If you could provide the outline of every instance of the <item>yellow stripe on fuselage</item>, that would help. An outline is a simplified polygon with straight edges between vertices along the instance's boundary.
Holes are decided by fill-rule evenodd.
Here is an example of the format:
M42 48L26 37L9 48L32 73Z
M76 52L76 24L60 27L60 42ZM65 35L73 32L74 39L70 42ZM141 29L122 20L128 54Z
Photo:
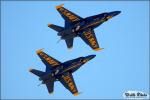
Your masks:
M72 66L68 68L63 71L64 72L77 67L81 65L81 63L79 63L77 64Z
M87 28L91 26L93 26L100 23L100 22L104 22L106 20L101 20L90 24L85 27L81 28L81 30Z

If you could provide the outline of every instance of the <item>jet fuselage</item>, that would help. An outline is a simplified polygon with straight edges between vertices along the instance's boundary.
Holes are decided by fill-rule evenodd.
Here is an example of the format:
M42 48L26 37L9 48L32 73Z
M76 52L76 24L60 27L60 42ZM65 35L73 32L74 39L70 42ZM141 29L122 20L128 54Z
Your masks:
M120 11L116 11L103 13L88 17L84 18L81 17L74 13L63 7L63 4L61 5L56 6L57 11L60 13L61 17L65 20L65 24L64 27L63 27L56 25L52 24L48 24L48 27L58 32L58 34L57 35L61 37L61 39L65 40L65 42L67 46L68 49L71 49L73 46L74 39L75 37L79 37L88 45L95 51L98 51L104 49L99 46L94 30L94 29L103 23L122 12Z
M53 75L55 77L55 81L56 81L60 78L59 77L68 72L72 73L76 71L78 69L84 64L88 61L94 58L96 56L94 55L90 55L86 57L80 57L69 61L65 62L58 66L57 66L49 71L44 74L46 75L43 75L43 76L39 78L39 80L43 80L43 81L42 83L46 83L44 81L47 81L45 80L49 79L49 77L52 73L52 77Z
M88 17L79 21L73 23L69 26L65 27L66 28L57 34L60 36L62 36L61 39L71 38L74 37L72 38L79 36L77 35L81 33L85 30L89 28L92 29L93 29L97 27L109 19L119 14L121 12L119 11L113 11L115 12L105 13L104 13Z

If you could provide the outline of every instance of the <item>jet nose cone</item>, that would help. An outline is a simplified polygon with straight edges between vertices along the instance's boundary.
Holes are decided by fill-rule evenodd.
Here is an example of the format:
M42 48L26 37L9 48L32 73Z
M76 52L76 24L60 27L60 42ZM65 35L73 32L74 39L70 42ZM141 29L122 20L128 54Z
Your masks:
M115 11L116 15L120 14L122 12L120 11Z
M112 11L114 12L110 12L111 17L112 16L115 16L121 13L121 11Z
M87 59L91 60L92 59L97 55L90 55L86 57L88 58Z

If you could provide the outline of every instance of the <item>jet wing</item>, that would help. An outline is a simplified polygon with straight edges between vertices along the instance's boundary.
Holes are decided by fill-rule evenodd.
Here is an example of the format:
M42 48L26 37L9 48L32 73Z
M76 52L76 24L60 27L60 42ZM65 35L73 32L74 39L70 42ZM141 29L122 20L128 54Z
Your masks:
M84 32L78 35L83 39L84 42L90 46L93 50L97 51L102 49L103 48L99 48L99 44L98 43L95 35L94 30L90 29L84 31L82 31Z
M61 64L62 63L52 57L48 55L41 50L37 50L39 51L36 51L37 55L41 58L42 62L46 65L46 70L48 70L50 68L57 66Z
M69 49L71 49L73 46L73 38L67 38L69 39L65 39L66 44Z
M75 21L80 21L78 20L84 19L70 11L63 7L62 8L63 5L64 4L56 6L56 8L57 10L64 19L66 21L71 23Z
M67 73L63 75L59 78L59 81L63 84L65 88L69 90L70 92L76 96L79 94L76 86L72 75L71 73Z

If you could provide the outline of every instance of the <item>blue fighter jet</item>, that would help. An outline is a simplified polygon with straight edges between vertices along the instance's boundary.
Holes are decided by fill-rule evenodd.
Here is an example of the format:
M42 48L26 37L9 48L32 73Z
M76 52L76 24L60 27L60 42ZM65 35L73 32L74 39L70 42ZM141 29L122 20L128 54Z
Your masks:
M66 89L68 89L71 93L75 95L75 96L79 94L79 93L75 84L72 74L73 73L78 69L84 64L95 57L97 55L90 55L85 57L81 57L61 63L61 62L53 58L45 53L41 50L39 50L36 52L39 57L40 57L42 61L46 66L46 70L45 72L34 69L29 69L29 71L39 77L39 80L42 81L42 84L46 84L46 86L48 90L49 93L52 93L54 89L54 82L56 81L60 81Z
M63 3L62 5L56 6L56 8L57 10L64 19L65 21L65 27L58 26L53 24L48 24L48 27L53 29L54 30L58 32L57 36L61 36L61 39L64 39L66 43L68 48L72 48L73 46L73 41L75 37L79 37L82 38L85 43L90 46L93 50L98 51L98 50L102 50L102 48L100 48L98 43L94 32L94 28L98 27L98 26L115 16L121 13L121 11L119 11L107 12L92 16L85 18L83 18L70 11L63 7Z

